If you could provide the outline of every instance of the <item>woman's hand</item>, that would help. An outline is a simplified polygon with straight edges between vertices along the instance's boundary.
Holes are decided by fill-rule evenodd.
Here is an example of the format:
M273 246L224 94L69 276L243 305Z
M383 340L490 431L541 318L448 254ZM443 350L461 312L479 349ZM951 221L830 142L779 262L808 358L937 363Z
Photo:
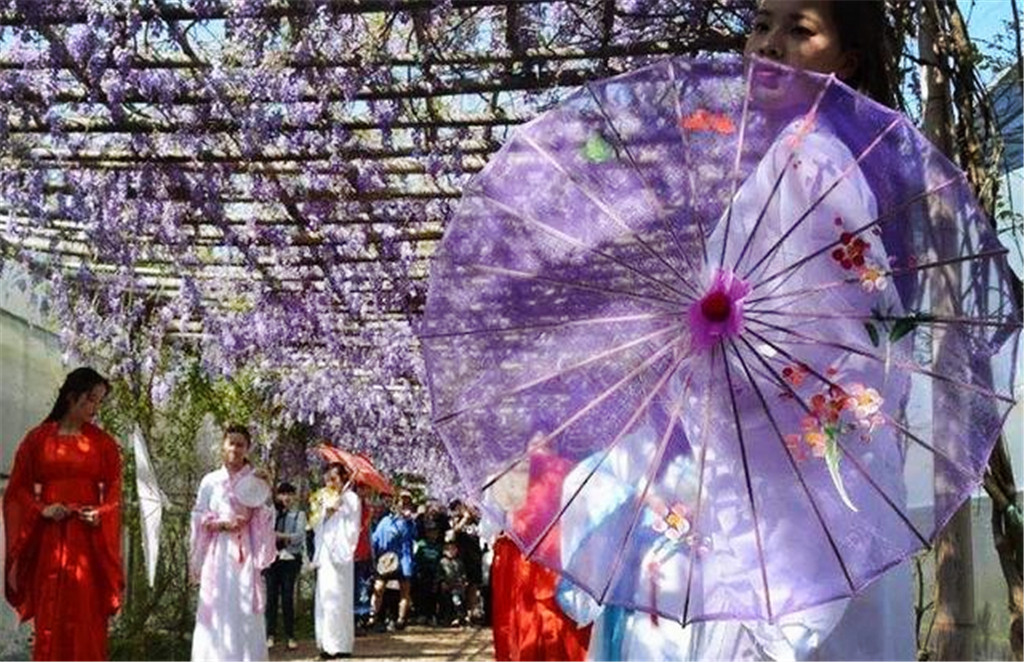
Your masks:
M236 531L241 528L244 523L242 520L236 519L221 521L220 523L221 527L220 530L226 532L232 532Z
M231 532L237 530L240 526L240 522L237 520L209 520L205 525L208 530L215 532Z
M79 518L83 521L92 526L98 526L100 522L100 518L99 513L95 507L87 507L79 511Z
M56 521L61 521L71 514L71 511L68 507L61 503L52 503L43 508L42 513L42 517Z

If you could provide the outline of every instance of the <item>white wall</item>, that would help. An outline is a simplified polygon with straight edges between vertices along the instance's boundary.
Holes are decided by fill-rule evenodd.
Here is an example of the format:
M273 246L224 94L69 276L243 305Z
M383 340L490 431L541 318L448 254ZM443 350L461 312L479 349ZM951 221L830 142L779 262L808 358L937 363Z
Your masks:
M9 474L16 449L27 430L41 421L48 413L66 372L61 360L57 337L32 301L29 287L23 292L19 286L24 274L7 266L0 275L0 473ZM0 603L0 659L27 659L30 653L28 648L29 626L17 626L16 616L5 600ZM2 564L4 545L0 541L0 568Z

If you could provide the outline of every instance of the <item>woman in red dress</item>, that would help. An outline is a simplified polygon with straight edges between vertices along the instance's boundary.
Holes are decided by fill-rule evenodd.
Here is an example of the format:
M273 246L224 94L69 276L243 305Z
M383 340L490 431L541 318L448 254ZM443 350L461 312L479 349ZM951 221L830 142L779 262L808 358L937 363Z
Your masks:
M579 628L575 622L563 613L557 601L558 575L550 569L526 558L511 539L503 535L495 542L491 573L493 637L496 661L552 660L577 661L585 659L590 639L591 627ZM530 456L529 485L524 505L515 512L512 530L518 533L529 530L537 530L536 521L547 522L559 508L563 479L573 466L570 462L543 452ZM558 557L559 536L556 526L541 544L537 556L543 558Z
M5 596L22 620L34 619L34 660L101 660L107 657L107 619L120 608L124 582L121 558L121 459L117 441L91 422L109 390L109 382L91 368L81 367L68 374L48 419L30 431L19 446L2 505L6 535Z

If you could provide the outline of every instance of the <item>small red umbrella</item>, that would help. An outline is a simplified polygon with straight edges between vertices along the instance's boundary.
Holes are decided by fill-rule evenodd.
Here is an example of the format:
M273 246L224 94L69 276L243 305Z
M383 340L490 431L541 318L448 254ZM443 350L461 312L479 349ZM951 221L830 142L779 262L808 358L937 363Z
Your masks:
M386 494L394 494L394 488L388 480L382 475L368 458L364 455L343 450L324 443L320 443L312 449L315 453L329 463L340 463L347 467L352 474L352 480L367 486L379 492Z

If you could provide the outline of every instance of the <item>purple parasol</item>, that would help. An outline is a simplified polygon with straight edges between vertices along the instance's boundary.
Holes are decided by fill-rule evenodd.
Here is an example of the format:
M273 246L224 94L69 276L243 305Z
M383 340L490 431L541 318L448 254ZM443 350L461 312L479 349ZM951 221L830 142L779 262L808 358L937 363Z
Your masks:
M601 600L663 614L684 622L720 618L772 619L854 593L929 542L980 481L990 452L1011 407L1021 325L1000 243L973 198L964 176L901 116L852 91L835 78L728 57L669 60L584 87L560 105L520 129L467 188L434 262L422 342L430 378L434 420L468 486L533 558L561 572ZM562 486L562 503L542 516L522 511L531 458L553 454L573 467ZM910 511L905 500L904 470L934 473L938 500L927 522Z

